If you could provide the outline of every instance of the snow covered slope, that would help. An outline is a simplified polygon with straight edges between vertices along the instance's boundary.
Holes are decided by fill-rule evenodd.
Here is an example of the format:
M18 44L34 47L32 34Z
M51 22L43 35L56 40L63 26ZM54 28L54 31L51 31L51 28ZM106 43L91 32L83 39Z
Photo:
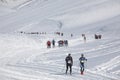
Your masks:
M34 31L36 30L40 31L41 27L44 27L49 26L53 27L57 29L60 25L61 24L62 29L65 30L65 29L67 30L70 28L84 27L85 26L97 23L103 23L107 21L111 21L114 18L119 17L120 11L120 2L119 0L113 1L115 0L99 0L101 1L95 0L89 0L91 1L85 0L79 0L81 1L75 0L64 0L66 1L58 0L35 0L37 1L33 1L25 7L23 7L19 9L16 10L16 12L11 12L13 13L3 16L1 16L0 20L2 21L0 24L1 24L0 28L1 30L0 32L11 32L24 29L27 31L30 31L34 29ZM107 25L102 25L105 26ZM119 22L119 19L118 20ZM5 23L7 24L4 24Z
M15 7L10 8L8 7L0 6L0 63L0 80L57 80L113 80L119 80L120 78L120 31L119 33L120 27L120 0L32 0L24 4L23 2ZM73 66L73 70L72 75L65 75L65 60L64 60L68 53L72 53L74 63ZM78 60L82 52L88 60L85 64L85 75L80 75L79 68L79 62ZM56 48L46 49L46 43L49 39L51 42L52 38L56 40ZM62 39L69 41L69 47L58 47L57 41ZM102 39L98 40L94 40L94 34L102 34ZM58 36L53 33L57 31L64 32L64 36ZM80 35L85 33L87 38L86 43L82 40L84 39ZM46 32L46 34L34 34L30 34L30 32ZM15 3L19 4L17 1L23 1L21 0L16 0ZM71 32L74 35L71 38ZM18 33L22 31L24 33Z
M29 0L0 0L0 5L6 6L12 8L21 4L25 3L27 1L31 1Z

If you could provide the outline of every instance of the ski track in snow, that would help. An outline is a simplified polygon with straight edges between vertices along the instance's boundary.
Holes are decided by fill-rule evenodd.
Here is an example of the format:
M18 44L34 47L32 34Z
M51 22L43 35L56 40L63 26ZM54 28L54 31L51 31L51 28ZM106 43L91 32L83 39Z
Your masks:
M70 46L64 50L65 47L61 48L56 48L58 47L51 49L41 48L37 49L27 50L24 49L18 50L17 51L13 53L14 52L9 52L9 56L11 54L15 54L11 57L7 57L1 58L1 64L0 72L2 72L1 76L2 75L9 78L11 80L27 80L31 79L32 80L43 79L44 76L44 78L44 80L56 79L56 76L60 78L57 79L63 80L69 78L73 80L73 79L80 80L86 79L87 80L95 80L93 79L102 80L116 80L119 78L112 77L108 75L110 74L106 75L106 73L107 72L102 72L102 71L111 69L119 65L119 56L114 58L106 63L97 66L95 67L99 69L86 69L85 75L83 76L81 76L77 70L77 66L74 66L73 69L73 74L72 76L66 75L66 77L63 73L65 72L61 72L62 68L64 65L64 63L60 64L58 63L65 59L60 59L58 62L56 57L64 57L67 55L62 53L68 53L68 50L72 48L72 45ZM93 50L92 50L92 46L91 49L91 50L85 51L88 53L96 53L98 52L98 54L90 54L95 56L91 56L90 58L94 58L99 57L104 55L113 54L110 50L105 54L104 52L103 54L99 51L101 51L105 49L114 49L114 46L118 47L119 45L118 46L119 41L117 39L114 43L113 39L112 41L108 41L104 42L106 43L106 45L101 46ZM73 52L73 55L79 54L78 50L77 49L73 51L70 52ZM90 44L91 45L88 44L93 42L88 42L90 43L86 44L85 45L90 46L92 45ZM64 75L58 75L62 73ZM102 75L102 73L105 74L105 75ZM110 64L113 63L114 61L114 64ZM108 43L105 42L110 42ZM100 55L99 52L101 53ZM46 77L47 75L47 78L45 78ZM83 44L84 46L84 42ZM5 62L4 60L5 58ZM3 63L4 61L4 65ZM99 71L99 75L98 73ZM100 50L99 49L100 47ZM63 50L65 51L62 51ZM113 66L114 65L116 66Z

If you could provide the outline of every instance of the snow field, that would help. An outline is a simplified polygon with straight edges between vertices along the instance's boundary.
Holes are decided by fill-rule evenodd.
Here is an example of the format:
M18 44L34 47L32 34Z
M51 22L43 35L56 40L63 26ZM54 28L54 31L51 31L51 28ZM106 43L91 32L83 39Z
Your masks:
M93 80L96 79L100 80L103 79L109 80L113 79L118 80L119 78L115 72L116 71L120 69L118 67L118 69L114 71L115 68L119 66L119 49L117 52L115 47L114 49L114 46L119 47L119 40L105 40L93 41L86 43L84 43L84 42L77 45L72 46L72 44L76 43L80 43L78 41L78 39L70 42L71 43L68 48L62 47L64 48L57 48L47 49L39 46L39 48L38 48L33 45L37 42L34 43L34 39L35 41L38 39L31 38L33 39L28 38L23 35L18 37L16 36L10 36L5 37L5 35L1 37L1 43L5 44L6 42L6 46L10 44L12 44L10 48L6 48L9 50L5 51L4 52L4 56L1 52L2 57L1 58L1 67L0 71L4 72L4 74L0 74L1 75L5 75L6 78L6 75L8 79L12 80L16 79L29 80L29 79L33 80L42 79L46 80L57 79L57 77L59 77L58 79L63 80L68 78L72 80L74 79L78 80L79 79L83 80L84 79L88 79L86 80L93 79ZM73 72L73 76L67 76L63 75L65 66L64 60L65 56L69 53L71 53L73 56L74 61ZM78 58L79 58L81 53L84 53L87 58L88 58L88 62L86 64L86 69L85 74L87 75L81 76L79 74L79 69L78 65L79 63ZM23 41L24 39L28 41L27 42L23 42L23 45L18 47L14 46L17 45L15 44ZM94 60L99 60L97 64L91 62L94 62ZM105 57L108 56L107 59L102 60L104 59L101 57ZM102 43L106 43L106 45L98 45ZM96 42L96 45L92 45L92 44ZM2 41L2 40L7 41L3 43ZM28 45L29 41L32 44ZM96 46L97 46L96 49L92 49ZM112 56L114 52L115 54L116 55ZM45 38L45 40L42 44L47 40ZM107 50L107 52L104 52L104 50ZM11 48L15 48L12 50ZM110 58L115 57L112 59ZM113 74L114 72L114 75L111 75ZM112 74L111 73L112 70Z
M63 0L30 0L26 2L28 0L16 0L16 2L6 0L7 3L6 7L0 6L0 35L0 80L57 80L113 80L120 80L120 43L119 33L120 26L119 28L120 22L120 0ZM65 58L69 52L71 53L74 61L73 68L73 75L65 75ZM48 49L46 47L46 43L49 39L50 41L53 39L57 40L69 40L69 47L58 47L56 42L56 47ZM79 68L79 56L83 53L88 60L85 64L85 75L80 75ZM23 34L17 33L21 31L28 32L47 32L47 35L39 35ZM94 40L94 34L102 34L102 40ZM52 34L58 31L65 33L63 37ZM85 32L87 39L86 43L82 40L84 39L80 36ZM73 33L73 37L69 37L71 33ZM9 8L10 5L13 8ZM13 6L17 6L14 9Z

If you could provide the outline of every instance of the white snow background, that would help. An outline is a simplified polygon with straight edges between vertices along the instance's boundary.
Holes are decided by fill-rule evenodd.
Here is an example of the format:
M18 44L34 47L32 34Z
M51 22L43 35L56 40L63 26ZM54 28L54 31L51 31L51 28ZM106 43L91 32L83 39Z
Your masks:
M0 80L119 80L120 78L120 0L0 0ZM65 75L65 58L69 52L71 53L74 62L73 65L73 70L72 75ZM85 64L85 71L84 75L80 75L79 66L79 58L83 53L88 60ZM62 39L68 41L70 46L66 47L58 47L57 41ZM56 42L56 47L48 49L46 46L46 43L49 39L51 42L54 38ZM96 40L94 38L94 34L102 34L102 39ZM86 34L87 39L85 44L81 35L81 34ZM31 32L46 32L46 34L27 34ZM56 32L63 32L65 36L59 36L53 33ZM69 36L73 33L73 37ZM26 33L20 33L21 31Z

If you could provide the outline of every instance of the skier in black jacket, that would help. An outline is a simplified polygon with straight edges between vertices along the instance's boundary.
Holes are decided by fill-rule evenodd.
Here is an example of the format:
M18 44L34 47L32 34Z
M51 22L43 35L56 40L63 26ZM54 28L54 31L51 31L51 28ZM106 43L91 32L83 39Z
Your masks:
M55 47L55 40L53 38L52 43L53 47Z
M66 64L66 73L67 75L68 67L70 68L70 73L71 75L72 71L73 60L71 56L71 54L67 54L69 55L65 58Z

